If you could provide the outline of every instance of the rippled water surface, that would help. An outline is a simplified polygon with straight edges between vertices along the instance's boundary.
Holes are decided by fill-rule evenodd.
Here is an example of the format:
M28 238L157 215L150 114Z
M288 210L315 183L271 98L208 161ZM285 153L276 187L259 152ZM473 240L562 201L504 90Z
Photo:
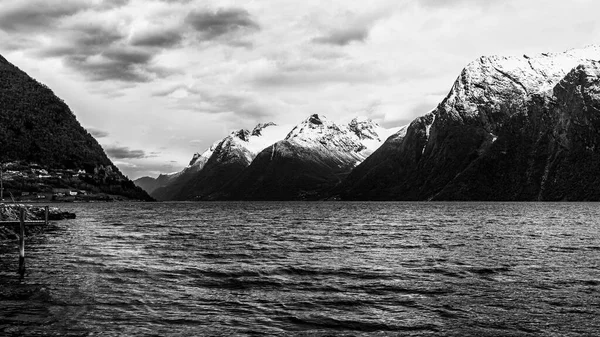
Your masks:
M250 203L197 203L59 204L61 208L76 212L79 218L55 223L46 232L27 239L27 272L23 280L17 275L18 255L16 242L0 241L0 336L111 336L134 335L176 336L215 335L318 335L501 336L595 336L600 330L600 204L588 203Z

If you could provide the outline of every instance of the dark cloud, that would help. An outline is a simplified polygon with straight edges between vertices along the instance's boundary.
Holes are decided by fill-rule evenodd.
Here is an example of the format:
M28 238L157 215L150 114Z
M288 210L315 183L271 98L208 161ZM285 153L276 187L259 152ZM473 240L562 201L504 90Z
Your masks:
M131 44L135 46L155 47L159 47L163 48L175 46L181 43L183 37L181 32L173 30L169 31L160 31L144 32L134 35L131 40Z
M21 31L29 31L43 29L51 26L57 21L65 17L71 16L81 11L89 9L89 5L84 2L78 1L57 1L53 2L45 1L20 1L3 4L0 13L0 29L8 32Z
M36 54L43 57L60 57L65 65L83 74L90 79L95 81L116 80L127 82L146 82L156 77L165 77L158 72L162 69L152 69L151 62L156 53L154 49L128 45L124 35L112 28L96 24L76 25L63 32L67 45L55 45L37 50Z
M124 40L125 36L119 32L112 29L97 25L76 25L65 31L54 33L57 35L61 34L65 41L63 45L57 44L42 48L36 51L36 55L44 57L82 56L86 57L99 54L107 49L112 45Z
M174 101L173 109L183 109L195 112L218 114L230 114L235 118L242 118L254 121L263 119L274 115L276 108L272 107L272 103L266 103L250 95L242 93L234 93L214 94L208 91L194 89L183 86L175 86L152 94L155 96L166 96L178 90L184 90L188 95L184 98Z
M103 138L109 136L109 133L105 131L99 129L93 128L87 128L87 130L93 137L98 138Z
M152 65L152 61L157 52L154 48L139 46L132 46L127 43L126 36L113 28L95 24L74 26L63 33L66 38L67 44L63 45L55 45L38 50L36 54L45 57L60 57L65 65L83 74L90 79L96 81L117 80L127 82L146 82L158 77L167 77L168 70L156 68Z
M163 97L168 96L179 90L183 90L189 94L197 94L198 92L192 88L190 88L187 86L183 84L177 84L172 86L154 91L151 95L155 97Z
M139 159L147 157L145 151L141 150L133 150L128 147L115 145L109 145L104 147L105 150L108 156L115 159Z
M335 45L344 46L349 44L354 41L360 42L364 42L367 37L369 33L369 29L365 27L350 27L350 28L332 31L332 32L326 35L319 37L313 39L313 42L325 44L331 44Z
M70 30L66 32L67 37L73 38L72 39L74 47L84 49L80 51L84 53L96 52L102 50L115 43L124 39L126 35L120 32L113 27L108 27L97 24L89 24L83 25L79 24L70 28Z
M171 68L158 65L154 62L155 57L168 48L180 47L198 40L203 41L213 40L233 46L251 47L252 43L244 40L244 33L259 30L259 26L245 9L233 8L214 11L200 10L189 12L176 26L164 27L164 15L173 15L164 13L155 18L158 24L154 28L137 31L133 36L129 35L129 21L114 24L101 20L85 20L85 18L106 13L129 4L130 0L112 0L98 1L64 0L52 2L39 0L24 1L18 0L4 1L0 0L0 29L9 33L4 41L0 41L6 50L22 50L40 58L59 58L65 66L74 70L93 81L149 82L158 78L165 78L183 71L175 65ZM40 37L47 37L48 43L40 43ZM79 16L73 16L81 12L87 12ZM165 1L183 3L187 1Z
M95 81L118 80L128 82L147 82L151 80L153 75L144 68L145 64L152 58L151 54L144 52L130 52L110 51L105 53L100 54L100 60L95 60L87 56L81 55L67 56L63 59L66 65L84 74L90 79Z
M119 48L110 49L100 54L105 57L112 62L117 64L126 66L133 64L147 64L152 58L154 54L149 51L144 49L140 49L128 47L123 47Z
M173 93L177 90L183 86L176 85L178 86L163 89L157 90L151 93L151 96L158 97L164 97L169 95Z
M105 0L100 4L100 8L103 9L111 9L116 8L123 7L129 4L130 0Z
M252 19L248 11L238 8L232 8L228 9L222 9L215 11L201 11L197 10L189 13L185 20L187 24L194 28L197 32L201 33L201 38L205 40L212 40L222 36L242 32L248 32L260 30L259 24Z

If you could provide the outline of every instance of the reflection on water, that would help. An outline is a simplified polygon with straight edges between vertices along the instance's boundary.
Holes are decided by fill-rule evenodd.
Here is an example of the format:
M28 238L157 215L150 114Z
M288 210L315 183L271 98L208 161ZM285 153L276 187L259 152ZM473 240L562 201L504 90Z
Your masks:
M27 240L27 273L22 281L17 274L18 255L15 242L0 242L0 335L81 336L159 335L163 336L252 334L261 335L343 335L404 334L414 336L476 335L481 336L588 336L600 331L600 229L600 206L589 203L183 203L65 204L60 207L76 212L79 218L57 223L46 232Z

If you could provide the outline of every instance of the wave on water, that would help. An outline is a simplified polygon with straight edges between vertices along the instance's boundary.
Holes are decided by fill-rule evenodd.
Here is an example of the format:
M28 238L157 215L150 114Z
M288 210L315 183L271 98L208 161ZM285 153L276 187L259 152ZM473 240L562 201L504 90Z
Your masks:
M450 336L590 336L600 331L600 261L599 210L594 204L573 203L246 203L161 203L60 205L78 214L77 219L54 223L51 229L27 240L27 271L24 279L17 276L15 242L0 241L0 335L14 336L227 335L277 335L344 336L367 335Z

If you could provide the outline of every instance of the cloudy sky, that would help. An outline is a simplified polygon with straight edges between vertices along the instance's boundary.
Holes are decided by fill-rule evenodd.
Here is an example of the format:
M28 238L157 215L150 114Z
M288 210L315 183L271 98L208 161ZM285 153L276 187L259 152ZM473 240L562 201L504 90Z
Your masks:
M51 89L69 105L82 125L92 133L120 169L131 178L181 170L195 153L202 150L234 129L251 128L257 123L271 121L281 124L296 124L312 113L322 114L333 120L346 121L355 116L368 116L387 128L402 125L434 108L449 90L460 70L470 61L482 55L516 55L562 51L600 42L600 0L382 0L360 1L338 0L255 0L245 1L223 0L0 0L0 54Z

